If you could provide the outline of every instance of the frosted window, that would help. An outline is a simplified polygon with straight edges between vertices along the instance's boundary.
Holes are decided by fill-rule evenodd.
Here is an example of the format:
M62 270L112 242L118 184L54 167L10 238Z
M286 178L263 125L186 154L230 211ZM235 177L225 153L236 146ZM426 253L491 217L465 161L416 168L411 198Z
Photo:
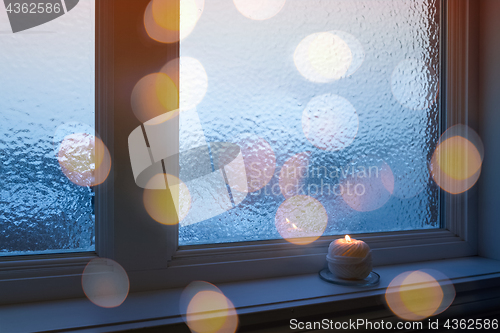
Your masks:
M76 185L65 177L57 160L58 146L65 136L75 133L95 134L95 114L95 73L94 0L67 1L60 16L50 22L13 34L3 2L0 6L0 213L0 255L7 255L94 250L95 236L93 201L93 193L90 188Z
M331 0L233 1L196 1L199 18L191 32L182 33L183 8L181 8L180 77L181 100L180 131L180 179L187 182L190 193L190 212L180 223L179 241L181 245L233 242L374 232L439 228L439 190L429 177L428 163L439 136L439 104L438 90L440 74L439 53L440 9L438 0ZM202 146L209 146L208 159L191 158L189 153ZM207 163L213 172L196 175L193 163ZM218 149L221 144L238 145L234 153ZM246 181L241 182L241 174L245 174Z

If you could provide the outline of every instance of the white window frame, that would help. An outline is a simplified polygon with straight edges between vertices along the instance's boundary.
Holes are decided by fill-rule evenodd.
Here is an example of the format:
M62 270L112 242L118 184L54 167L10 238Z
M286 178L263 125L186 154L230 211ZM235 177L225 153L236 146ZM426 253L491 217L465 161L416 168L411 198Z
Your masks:
M110 151L113 163L111 172L106 182L96 188L96 232L98 236L95 253L46 255L4 258L0 262L0 304L7 304L79 297L84 297L80 284L81 274L86 263L97 256L114 259L126 269L131 283L131 292L182 287L195 279L218 283L313 273L324 267L328 243L339 236L326 236L309 245L297 246L282 240L178 247L178 226L165 226L155 222L147 214L142 204L142 189L136 186L132 174L127 143L129 133L140 124L133 115L129 100L133 86L142 76L159 70L148 65L148 60L162 56L166 61L179 55L178 45L161 45L145 42L133 20L139 16L134 12L136 8L146 5L148 1L122 0L119 6L113 1L96 2L96 28L97 44L96 79L97 87L96 98L97 130ZM444 194L444 213L445 229L379 233L355 235L368 243L373 250L374 266L477 255L477 196L474 188L463 194L455 196ZM446 34L441 40L442 47L446 42L447 54L442 53L446 79L441 88L445 92L446 114L445 127L460 123L475 127L477 104L477 56L469 43L477 38L473 16L473 0L443 0L444 23ZM125 26L124 21L132 19L130 24Z
M81 297L83 293L81 286L81 274L87 263L91 260L98 257L113 257L113 235L113 209L103 209L103 207L113 207L113 188L114 174L112 166L108 179L103 185L96 187L96 200L95 204L96 218L96 239L95 252L25 255L0 258L0 304L10 304L32 302ZM112 114L101 110L112 110L113 104L113 84L111 84L113 75L113 46L112 42L113 20L114 15L109 1L96 0L96 19L95 23L96 45L96 105L96 133L103 133L101 137L110 151L112 159L113 143L112 139L113 127Z

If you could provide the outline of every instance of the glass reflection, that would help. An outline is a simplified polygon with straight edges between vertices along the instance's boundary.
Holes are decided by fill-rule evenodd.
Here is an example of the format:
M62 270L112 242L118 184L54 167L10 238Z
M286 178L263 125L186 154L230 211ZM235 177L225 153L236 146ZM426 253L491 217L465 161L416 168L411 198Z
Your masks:
M233 180L216 181L214 188L228 194L231 201L220 200L221 213L206 219L197 218L195 223L179 226L179 241L181 245L292 238L293 221L287 216L276 218L280 208L290 199L298 206L319 207L307 214L314 216L324 209L327 222L319 234L332 235L433 228L439 227L439 190L429 173L429 162L439 140L439 23L440 2L436 0L372 0L342 1L299 0L277 1L214 1L207 3L191 34L180 42L180 56L197 59L206 74L206 93L196 94L196 109L180 113L180 146L208 146L214 142L234 143L241 148L244 167L231 169ZM362 178L356 175L360 166L378 169L378 178ZM191 168L192 159L181 161L180 174ZM347 194L347 182L358 186L358 194ZM200 199L210 201L210 191L200 191ZM212 174L220 170L209 157ZM312 198L318 205L307 204Z

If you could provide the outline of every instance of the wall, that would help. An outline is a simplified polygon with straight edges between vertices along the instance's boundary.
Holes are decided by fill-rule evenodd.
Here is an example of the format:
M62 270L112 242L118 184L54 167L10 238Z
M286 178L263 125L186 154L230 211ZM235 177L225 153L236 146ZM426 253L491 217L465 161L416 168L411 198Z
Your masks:
M500 260L500 216L499 212L500 202L500 176L498 170L500 163L500 42L500 21L497 17L500 13L500 0L481 0L479 4L479 104L480 113L479 129L485 148L485 154L482 172L479 185L479 255L490 258Z

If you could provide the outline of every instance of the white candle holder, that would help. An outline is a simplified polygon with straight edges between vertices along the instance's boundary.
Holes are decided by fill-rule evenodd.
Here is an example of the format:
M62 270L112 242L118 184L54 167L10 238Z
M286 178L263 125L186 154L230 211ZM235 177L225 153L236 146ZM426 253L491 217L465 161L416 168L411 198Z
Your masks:
M380 278L378 274L372 271L372 260L371 251L368 245L363 241L352 239L347 234L344 239L337 239L330 244L326 258L328 267L320 272L320 277L329 282L346 285L355 285L362 286L378 284Z
M334 256L327 255L326 258L328 264L328 268L332 274L341 279L352 280L363 280L369 275L372 270L372 264L371 251L364 257L356 257Z
M380 281L380 277L377 273L373 271L369 273L369 274L365 279L361 280L352 280L342 279L338 278L332 274L328 268L325 268L319 272L320 278L327 282L335 284L348 286L365 287L378 285L379 281Z

